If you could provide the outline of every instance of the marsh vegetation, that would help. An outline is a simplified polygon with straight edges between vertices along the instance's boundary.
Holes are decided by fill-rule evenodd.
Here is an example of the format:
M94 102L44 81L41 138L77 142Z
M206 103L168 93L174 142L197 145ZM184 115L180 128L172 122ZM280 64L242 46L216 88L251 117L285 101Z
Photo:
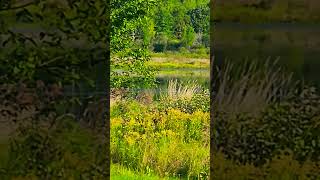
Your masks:
M245 63L236 57L225 60L225 55L238 55L233 49L227 49L225 53L217 52L217 58L224 61L217 63L213 84L213 104L214 126L210 126L209 64L208 1L161 1L159 7L154 1L122 0L113 0L110 6L114 10L108 22L108 7L104 1L83 1L63 6L43 1L22 10L9 11L13 19L0 18L1 30L4 36L0 57L1 69L0 87L1 123L11 124L8 131L1 131L0 154L0 179L22 178L37 179L104 179L110 175L107 162L111 162L111 179L209 179L210 160L209 154L210 140L210 131L214 133L213 146L215 153L212 159L214 172L210 177L218 179L280 179L319 178L319 161L320 137L318 133L320 112L318 90L311 85L298 83L295 74L290 78L290 70L281 68L281 58L278 65L275 59L257 58L258 62L250 59ZM74 87L83 87L88 91L92 91L96 85L106 83L103 75L107 70L100 66L108 57L103 56L105 46L97 47L107 41L105 34L111 33L110 87L111 93L110 122L103 118L107 104L106 93L100 95L90 94L85 99L74 94L67 96L68 89L74 90ZM64 33L43 32L34 36L39 42L20 32L12 32L9 27L12 21L37 22L43 27L54 26ZM82 39L84 34L95 46L86 51L78 47L72 46L67 48L61 43L73 39ZM255 39L262 43L269 39L259 35ZM221 31L215 37L229 37ZM247 47L245 52L249 55L252 48ZM233 37L227 41L214 41L230 43ZM251 47L262 47L255 44ZM112 29L108 29L111 21Z

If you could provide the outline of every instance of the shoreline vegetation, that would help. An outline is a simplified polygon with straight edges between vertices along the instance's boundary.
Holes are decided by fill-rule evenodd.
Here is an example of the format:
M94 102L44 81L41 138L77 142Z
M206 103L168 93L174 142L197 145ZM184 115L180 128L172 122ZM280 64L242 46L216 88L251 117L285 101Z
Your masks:
M268 62L259 65L252 62L242 65L240 69L230 61L219 72L215 84L220 84L215 95L215 124L214 128L216 145L215 158L219 162L214 167L215 174L211 177L224 180L232 179L236 177L240 179L273 179L320 178L318 153L316 151L320 137L316 131L318 124L317 120L320 116L319 105L320 99L315 88L311 87L301 87L281 68L276 63ZM154 179L177 177L178 176L199 179L199 174L204 179L208 178L208 164L204 163L205 156L200 152L209 147L200 145L209 143L208 135L209 117L209 95L196 84L182 84L176 81L170 81L164 94L157 98L151 93L144 93L135 97L118 101L112 107L112 127L113 137L120 136L113 140L113 161L122 165L134 171L160 175ZM188 159L190 155L188 149L189 145L193 147L197 145L196 158ZM153 127L156 131L150 131L141 127ZM145 139L158 142L151 144L147 143ZM284 130L289 122L291 130ZM241 104L241 109L237 108L236 104ZM308 151L305 147L311 147ZM177 166L169 166L173 163Z
M195 52L190 51L186 51L184 52L180 50L181 51L172 51L160 52L154 53L156 52L151 52L151 54L150 54L152 58L170 58L179 59L190 58L199 59L208 58L210 57L209 53L210 49L208 48L202 48L200 49L196 49Z
M210 63L210 59L208 57L204 58L196 58L184 57L180 55L176 56L174 55L172 56L171 55L162 57L153 56L151 59L147 64L153 67L160 69L185 69L189 68L192 69L207 69L209 70Z
M120 90L114 94L115 99L110 106L110 131L104 131L106 119L102 118L105 111L105 97L92 95L85 99L79 96L65 96L64 85L71 83L76 86L85 81L89 84L106 83L97 80L101 75L88 76L95 70L87 66L97 60L100 55L92 56L93 50L87 54L81 50L64 48L61 43L61 39L80 38L83 32L96 44L105 41L108 24L105 11L108 7L101 1L82 1L75 4L70 3L70 10L61 8L59 4L42 1L31 9L15 14L20 16L20 21L29 22L38 21L47 26L52 25L65 31L67 37L63 37L59 34L43 34L54 38L44 51L39 45L30 50L25 43L28 39L13 32L10 43L20 42L9 51L0 54L3 67L9 74L9 81L0 86L0 104L6 121L15 123L17 127L7 142L0 142L0 179L105 179L110 173L107 162L111 160L111 176L121 179L210 179L214 178L223 180L236 179L285 179L319 179L320 147L319 121L320 117L320 98L318 90L312 87L298 87L293 80L274 63L260 65L253 61L243 64L225 63L215 77L213 90L214 126L210 128L210 100L209 87L205 84L169 78L167 84L155 87L161 90L159 94L144 88L154 87L155 75L144 62L149 62L159 69L185 67L196 68L209 65L208 52L209 47L208 19L209 9L207 0L191 0L187 3L176 0L162 2L134 0L122 0L117 3L110 4L115 11L111 14L112 25L111 50L112 55L121 54L121 58L114 58L111 67L127 68L127 73L112 71L111 82L112 90ZM214 148L215 173L209 177L210 157L210 132L213 132ZM148 51L161 52L155 61L149 61ZM255 12L250 10L246 18L256 20ZM49 68L45 66L40 72L35 64L49 64ZM291 8L284 8L279 10L275 17ZM235 15L231 13L224 13L227 19ZM59 73L46 74L49 69ZM267 8L262 4L258 4L256 8ZM47 83L46 75L54 79ZM134 89L142 90L137 92L129 92ZM270 9L275 12L277 5ZM62 59L51 61L58 56ZM233 13L243 14L242 10ZM107 145L110 145L110 157L108 150ZM0 16L2 22L6 21Z
M318 155L319 142L320 138L317 131L320 114L319 109L319 96L315 94L316 90L312 88L303 89L297 96L291 93L296 89L285 75L275 64L272 66L266 65L261 68L255 64L247 65L241 73L231 61L227 66L221 69L217 81L224 85L220 85L215 97L218 107L215 112L216 123L214 127L216 147L215 159L221 163L216 163L214 178L225 180L232 179L236 177L240 179L273 179L316 178L320 177ZM189 84L171 80L163 93L156 97L152 92L142 92L135 96L124 96L112 104L111 111L111 154L112 160L111 175L119 179L177 179L181 178L208 179L209 169L209 132L210 128L209 108L209 95L207 89L196 84ZM103 172L105 159L98 154L104 153L99 129L90 126L89 122L83 121L79 122L70 115L59 119L51 129L47 126L37 126L38 129L26 126L13 144L8 144L9 148L2 148L0 156L2 164L0 174L4 177L25 177L24 172L29 172L29 177L37 177L37 167L40 172L63 173L63 177L103 177L105 172ZM30 161L28 157L36 161L32 162L33 172L24 169ZM274 100L277 96L277 92L282 92L286 99ZM241 103L244 109L234 109L234 103ZM256 107L256 114L251 114L245 110ZM32 150L33 146L40 149L35 155ZM13 158L19 154L23 154L20 159ZM231 79L224 74L234 74ZM11 149L5 157L5 149ZM290 123L290 129L283 129ZM247 84L242 83L245 79L249 80ZM273 79L280 75L283 79ZM253 99L259 104L251 104ZM239 101L228 101L235 98ZM38 141L32 139L37 137Z

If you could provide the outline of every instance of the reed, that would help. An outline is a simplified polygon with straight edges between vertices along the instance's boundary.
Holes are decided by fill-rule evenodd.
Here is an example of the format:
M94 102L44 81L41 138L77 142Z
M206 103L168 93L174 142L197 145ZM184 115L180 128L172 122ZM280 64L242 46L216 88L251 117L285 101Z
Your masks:
M164 93L162 93L161 99L167 99L174 100L183 99L190 100L194 95L200 91L201 87L194 82L182 83L178 82L177 78L173 80L169 80L167 91Z
M222 110L226 112L239 113L247 113L249 112L254 113L259 112L264 109L270 104L272 104L290 97L298 82L293 80L293 73L288 73L278 64L279 58L273 61L269 58L262 64L254 60L248 61L247 59L240 67L228 60L222 68L216 68L213 80L214 87L212 88L215 90L213 98L214 110Z

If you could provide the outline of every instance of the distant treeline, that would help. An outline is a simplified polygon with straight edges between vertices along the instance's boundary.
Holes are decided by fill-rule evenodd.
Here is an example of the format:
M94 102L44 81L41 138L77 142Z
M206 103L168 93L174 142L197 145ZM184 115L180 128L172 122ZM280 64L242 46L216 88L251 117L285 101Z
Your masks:
M163 0L156 3L158 5L151 11L148 17L144 19L142 25L137 32L136 39L138 43L148 47L151 50L155 52L174 51L178 51L182 49L194 49L205 48L209 46L209 19L210 13L209 0Z
M214 0L212 6L213 21L223 21L246 22L304 22L311 23L320 22L320 1L316 0Z

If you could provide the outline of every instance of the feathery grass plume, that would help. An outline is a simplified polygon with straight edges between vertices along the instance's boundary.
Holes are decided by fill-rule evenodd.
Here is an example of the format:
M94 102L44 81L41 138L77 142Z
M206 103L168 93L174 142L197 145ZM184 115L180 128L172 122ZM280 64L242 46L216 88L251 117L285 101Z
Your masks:
M168 84L168 88L166 93L163 93L161 97L164 99L176 100L181 99L185 99L189 100L202 88L198 85L197 85L195 81L186 83L185 84L181 83L179 83L177 79L173 80L170 80Z

